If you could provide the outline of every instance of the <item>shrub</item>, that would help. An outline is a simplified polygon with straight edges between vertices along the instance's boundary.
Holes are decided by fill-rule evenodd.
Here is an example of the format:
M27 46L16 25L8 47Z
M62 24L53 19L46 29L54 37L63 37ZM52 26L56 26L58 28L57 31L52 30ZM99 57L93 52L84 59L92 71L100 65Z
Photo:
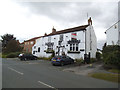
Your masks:
M110 46L106 46L103 50L103 60L105 64L108 64L120 66L120 46L116 45L112 46L114 45L108 45Z
M83 63L84 62L82 58L80 59L76 59L74 60L78 63L79 61L79 63Z
M108 54L110 55L107 55L107 56L104 60L105 63L108 64L112 64L120 66L120 52L119 51L115 51L111 53Z
M101 60L101 58L102 54L100 52L96 52L96 58L97 60Z
M95 58L90 58L90 63L93 63L97 61Z
M2 58L6 58L6 55L2 54Z
M13 52L15 53L10 53L6 55L6 58L13 58L18 57L18 55L22 52Z
M7 55L6 58L15 58L16 56L16 54L15 53L11 53Z

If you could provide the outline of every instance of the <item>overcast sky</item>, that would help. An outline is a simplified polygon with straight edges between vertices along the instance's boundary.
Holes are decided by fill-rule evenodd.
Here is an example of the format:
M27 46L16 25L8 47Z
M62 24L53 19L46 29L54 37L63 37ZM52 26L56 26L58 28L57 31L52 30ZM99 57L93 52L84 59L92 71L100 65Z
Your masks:
M88 17L91 17L93 22L93 26L96 34L98 43L98 47L101 48L106 39L106 36L104 32L112 25L116 22L118 21L118 4L117 0L109 0L112 2L105 1L100 2L89 0L82 2L78 0L80 2L52 2L54 1L48 2L38 2L38 0L35 2L33 2L33 0L30 2L29 0L22 2L15 0L2 0L0 3L0 35L3 35L7 33L10 34L14 34L14 36L22 42L24 40L26 40L35 37L44 35L44 33L48 33L47 34L51 33L53 26L57 31L65 29L74 27L88 24L87 19L87 14L88 12Z

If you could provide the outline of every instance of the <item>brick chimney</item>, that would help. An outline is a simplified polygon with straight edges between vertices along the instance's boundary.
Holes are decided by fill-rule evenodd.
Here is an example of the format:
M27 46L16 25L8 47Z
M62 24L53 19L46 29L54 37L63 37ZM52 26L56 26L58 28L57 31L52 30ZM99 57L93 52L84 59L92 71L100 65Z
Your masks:
M19 40L17 40L17 43L20 44Z
M45 32L44 36L48 35L46 34Z
M88 25L92 25L92 23L91 16L88 20Z
M56 30L53 26L52 31L52 33L56 33Z

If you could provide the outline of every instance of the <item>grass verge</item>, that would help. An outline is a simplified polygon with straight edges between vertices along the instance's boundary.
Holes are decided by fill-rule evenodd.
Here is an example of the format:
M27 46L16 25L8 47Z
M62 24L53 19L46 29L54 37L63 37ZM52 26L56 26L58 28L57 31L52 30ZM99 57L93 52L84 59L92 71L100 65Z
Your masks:
M120 83L120 74L106 73L89 73L88 75L94 78L101 79L113 82Z
M2 53L0 53L0 57L2 58Z
M108 72L116 73L120 74L120 70L116 69L111 69L107 71L110 71Z

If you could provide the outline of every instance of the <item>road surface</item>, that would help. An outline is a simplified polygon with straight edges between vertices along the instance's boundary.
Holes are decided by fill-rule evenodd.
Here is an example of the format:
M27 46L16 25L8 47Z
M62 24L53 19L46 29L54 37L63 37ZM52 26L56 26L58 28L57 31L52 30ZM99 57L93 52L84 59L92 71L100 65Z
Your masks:
M2 59L2 88L50 88L58 90L56 89L61 88L118 88L118 84L116 83L106 81L89 77L81 75L77 75L71 72L65 72L60 69L64 67L56 66L52 66L50 62L50 61L41 60L25 61L20 61L20 60L16 58L12 59L4 59L6 58Z

